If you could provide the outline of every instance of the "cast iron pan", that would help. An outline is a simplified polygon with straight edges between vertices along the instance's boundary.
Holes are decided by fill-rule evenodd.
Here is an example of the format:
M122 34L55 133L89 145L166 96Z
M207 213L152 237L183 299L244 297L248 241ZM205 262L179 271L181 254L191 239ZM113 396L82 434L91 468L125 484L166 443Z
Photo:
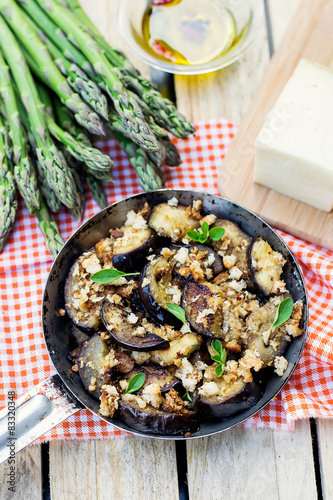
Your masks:
M281 390L292 374L299 360L305 344L308 321L308 306L306 290L301 271L292 254L280 237L261 219L250 211L231 201L211 194L180 190L160 190L153 192L139 194L116 203L92 217L75 232L66 243L51 268L44 294L42 316L44 336L51 359L62 380L74 397L100 418L132 433L161 439L189 439L211 435L228 429L242 422L256 413L271 401ZM71 331L71 322L67 316L58 316L57 311L64 306L64 284L69 271L74 261L85 251L91 248L101 239L109 235L109 230L120 226L125 222L127 211L141 209L146 201L152 206L165 201L175 196L180 204L189 205L196 199L203 200L203 213L213 213L220 218L227 218L238 224L244 232L253 237L260 236L271 244L274 250L280 252L286 260L282 277L294 300L302 300L305 307L300 327L306 332L291 342L284 354L289 363L287 369L282 377L277 376L272 370L265 384L262 398L255 406L235 416L219 421L207 421L201 424L199 430L188 437L160 435L133 430L116 418L112 419L101 417L98 412L99 402L85 391L78 375L71 370L72 364L66 359L67 353L76 346Z

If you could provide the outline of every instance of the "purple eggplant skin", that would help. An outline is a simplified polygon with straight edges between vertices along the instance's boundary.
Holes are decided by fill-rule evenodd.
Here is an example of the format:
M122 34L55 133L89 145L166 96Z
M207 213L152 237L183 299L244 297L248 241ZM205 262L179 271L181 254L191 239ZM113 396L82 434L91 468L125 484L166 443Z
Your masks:
M135 430L152 433L158 435L168 435L173 436L188 433L192 433L197 431L199 427L196 412L187 411L183 413L168 413L162 410L158 410L151 406L148 406L143 409L133 405L119 401L119 405L118 414L121 420L127 425Z
M211 356L209 353L206 345L202 344L199 349L193 352L189 358L190 363L193 365L198 362L202 362L206 364L206 365L210 365L213 364L213 359L212 361Z
M140 271L140 270L146 262L146 258L150 251L156 249L157 245L159 244L157 235L155 231L149 228L149 236L143 242L138 239L139 245L130 250L128 250L123 253L115 253L112 258L112 263L115 268L123 272L128 273Z
M177 318L160 304L157 301L152 290L153 285L157 290L158 286L157 283L151 283L145 286L141 286L144 280L151 269L151 268L155 263L148 262L145 266L141 273L139 286L138 291L141 299L147 312L154 320L156 322L161 325L167 324L179 330L183 325L182 321ZM152 279L149 275L150 281Z
M89 340L90 337L80 329L78 328L73 324L72 327L72 332L78 345L80 345Z
M250 382L245 384L237 394L221 402L217 401L215 397L200 397L200 405L202 410L205 414L217 419L224 419L245 411L255 405L262 397L262 390L256 382Z
M136 351L146 351L166 349L170 346L169 342L155 334L151 334L147 332L145 336L136 335L136 331L139 327L144 328L139 323L135 324L132 324L127 321L127 315L123 309L111 303L104 301L101 310L101 315L103 323L105 327L111 335L114 341L123 348Z
M223 338L222 325L223 320L222 313L222 301L219 295L219 291L216 285L206 282L206 284L196 282L191 274L187 279L182 294L182 301L181 305L185 312L187 320L195 331L210 338ZM214 314L212 312L203 318L203 322L199 321L198 315L201 312L212 307L212 305L217 308Z
M78 372L85 389L92 395L98 399L101 394L101 387L105 382L101 373L106 359L105 359L109 352L108 345L98 334L94 335L86 342L81 346L78 355ZM95 384L92 384L92 379L96 379ZM92 389L93 385L96 388Z

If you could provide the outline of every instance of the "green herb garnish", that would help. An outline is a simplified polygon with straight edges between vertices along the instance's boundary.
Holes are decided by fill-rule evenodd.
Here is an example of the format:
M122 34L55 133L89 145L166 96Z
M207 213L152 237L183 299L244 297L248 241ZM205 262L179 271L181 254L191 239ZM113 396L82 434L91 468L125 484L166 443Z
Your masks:
M193 402L192 401L192 399L188 391L188 389L186 389L186 391L183 397L182 396L183 401Z
M125 273L116 269L103 269L91 275L91 280L98 283L103 284L107 284L117 280L119 278L125 276L133 276L141 274L139 272L129 273Z
M172 303L166 302L165 305L167 310L180 320L185 324L186 324L186 321L185 312L181 307L177 305Z
M201 227L201 234L199 231L193 230L187 232L187 236L188 236L194 241L196 241L200 243L204 243L208 241L210 239L214 241L218 241L219 240L223 237L225 233L225 229L224 228L216 227L209 229L209 226L207 222L204 222Z
M212 347L217 354L212 356L211 357L212 360L218 363L218 365L215 369L215 374L216 372L217 377L221 377L223 375L225 367L226 359L226 351L222 346L221 342L217 339L214 339L211 344Z
M143 373L137 373L130 379L127 387L125 393L133 393L139 390L143 385L145 381L145 374Z
M275 328L282 325L284 323L289 319L292 313L293 309L293 302L292 298L288 297L281 301L281 302L278 307L275 318L274 322L271 327L271 329Z

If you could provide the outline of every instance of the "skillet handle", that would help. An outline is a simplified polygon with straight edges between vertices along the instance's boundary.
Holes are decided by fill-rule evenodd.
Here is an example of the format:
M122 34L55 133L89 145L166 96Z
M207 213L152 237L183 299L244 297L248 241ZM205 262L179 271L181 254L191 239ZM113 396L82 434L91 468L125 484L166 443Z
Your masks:
M11 391L8 390L7 407L0 411L0 464L12 457L21 450L61 422L84 407L75 399L66 388L58 375L54 375L38 385L34 387L27 393L16 400L12 396Z

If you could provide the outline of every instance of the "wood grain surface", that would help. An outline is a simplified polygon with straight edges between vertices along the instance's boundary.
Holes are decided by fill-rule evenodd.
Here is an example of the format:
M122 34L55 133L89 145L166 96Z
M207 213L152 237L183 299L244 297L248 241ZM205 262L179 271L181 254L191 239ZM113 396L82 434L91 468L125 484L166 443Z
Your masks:
M328 214L278 193L253 182L254 150L254 143L264 121L265 116L273 106L281 91L291 75L301 57L318 62L333 69L333 0L302 0L296 13L277 51L273 56L272 61L243 121L240 129L220 170L219 179L219 187L221 194L243 205L261 216L271 224L295 235L333 250L333 211Z
M243 500L313 500L317 499L311 436L309 422L297 422L296 431L292 433L279 432L271 430L252 430L236 428L218 435L187 442L187 486L190 500L221 500L226 499ZM125 500L129 499L168 500L187 499L186 493L179 496L175 446L175 442L130 437L99 441L89 441L51 442L49 446L50 466L50 500ZM207 76L175 77L175 87L178 108L194 121L223 117L235 122L241 121L269 65L269 46L265 20L255 42L245 57L230 67ZM41 446L37 445L22 451L17 459L18 482L15 496L9 495L4 482L8 464L0 465L0 500L34 500L43 499ZM117 20L117 10L120 0L81 0L85 9L107 39L128 54L133 62L145 76L149 76L149 68L138 60L128 49L119 32ZM333 496L333 476L331 472L333 441L333 424L327 421L318 421L318 437L324 500L331 500ZM300 0L267 0L270 9L274 43L277 47ZM48 480L44 469L44 483Z

